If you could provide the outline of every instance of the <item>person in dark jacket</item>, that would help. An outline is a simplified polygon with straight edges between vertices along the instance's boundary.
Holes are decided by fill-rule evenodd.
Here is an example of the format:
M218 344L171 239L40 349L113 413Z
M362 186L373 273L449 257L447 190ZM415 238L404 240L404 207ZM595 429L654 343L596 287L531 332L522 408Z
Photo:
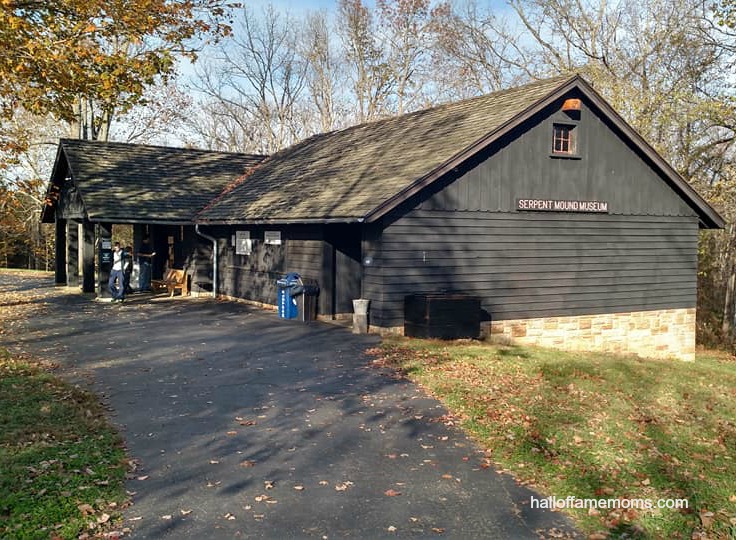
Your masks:
M149 237L145 236L139 249L137 254L140 267L140 282L139 291L151 291L151 283L152 261L156 253L151 246Z

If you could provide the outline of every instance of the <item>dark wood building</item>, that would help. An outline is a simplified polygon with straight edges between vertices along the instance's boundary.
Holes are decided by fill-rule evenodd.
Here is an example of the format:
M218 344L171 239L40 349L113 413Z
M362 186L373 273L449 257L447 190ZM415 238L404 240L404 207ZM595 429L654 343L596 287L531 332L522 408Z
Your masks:
M522 342L574 349L594 349L691 359L694 352L698 229L723 227L723 220L581 77L561 77L493 94L313 137L262 160L256 156L234 157L230 183L221 175L219 195L209 191L188 208L200 207L184 219L177 263L188 266L194 294L213 293L267 305L276 304L276 280L287 272L297 272L320 286L318 309L324 319L351 315L353 298L370 299L370 325L374 331L403 333L407 295L447 292L479 297L484 331ZM142 217L138 208L123 208L120 213L156 223L158 212L154 199ZM69 174L57 163L54 186ZM156 177L167 178L166 166L158 166ZM124 171L116 182L125 195ZM186 178L183 161L175 178ZM196 191L200 176L186 187ZM56 217L69 218L65 209Z
M698 229L723 227L723 219L580 77L551 79L486 96L314 137L266 159L229 192L199 213L197 222L219 226L217 235L228 238L240 230L254 239L252 255L235 255L233 248L221 276L223 291L265 303L274 302L274 276L292 270L314 278L323 287L319 311L329 317L351 312L350 300L359 296L369 299L371 329L402 333L405 296L419 293L458 292L480 297L485 330L519 341L560 347L635 352L645 355L692 358L694 350ZM280 234L281 245L267 245L266 231Z
M113 234L113 225L133 225L136 252L145 234L149 236L157 255L153 260L153 276L160 278L166 265L180 267L195 258L203 243L205 252L209 241L195 233L194 215L231 183L265 156L259 156L167 147L66 139L62 139L59 144L42 214L42 222L56 224L56 284L80 287L86 292L96 292L101 297L110 297L107 287L110 265L100 263L101 249L108 247Z

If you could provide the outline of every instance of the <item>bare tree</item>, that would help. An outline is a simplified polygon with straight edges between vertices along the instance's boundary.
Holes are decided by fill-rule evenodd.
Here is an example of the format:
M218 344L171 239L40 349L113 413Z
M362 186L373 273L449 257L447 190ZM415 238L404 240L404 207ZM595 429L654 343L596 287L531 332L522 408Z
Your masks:
M311 104L316 113L318 127L317 131L327 132L343 125L343 120L346 116L340 93L340 87L344 79L344 69L331 38L331 29L326 12L315 12L307 15L304 28L301 54L308 64L306 83L308 88Z
M192 99L186 92L183 86L173 81L162 83L145 90L143 103L132 108L115 119L111 124L109 139L131 143L170 144L182 139L186 120L191 113L192 105Z
M395 103L393 113L400 115L415 107L424 92L428 77L431 40L431 4L430 0L378 0L376 4L378 9L379 30L385 44L386 58L386 67L394 84L393 91Z
M303 99L306 82L306 64L298 53L299 26L288 14L282 15L269 6L258 18L247 8L241 12L242 18L233 39L218 48L210 66L200 68L197 88L205 97L204 110L215 111L221 117L227 117L230 128L238 124L246 126L251 135L238 138L248 144L239 150L271 153L290 145L306 135L298 110L299 102Z
M394 90L396 83L389 68L384 46L376 37L377 33L372 12L359 0L340 0L338 7L338 30L341 37L354 100L357 107L357 122L363 122L389 115L389 98Z
M64 127L50 116L40 117L18 108L8 126L12 132L21 126L28 132L28 138L25 142L25 151L16 155L16 159L6 162L8 166L0 169L0 255L5 265L12 264L33 269L49 269L53 256L53 228L40 223L40 214L43 208L46 181L55 159L58 137L63 134Z
M507 16L499 16L489 6L481 10L476 0L470 0L461 4L441 4L432 11L432 30L434 39L432 47L435 83L439 93L451 100L456 100L508 88L535 76L539 72L529 62L519 44L519 34L513 32L514 24Z

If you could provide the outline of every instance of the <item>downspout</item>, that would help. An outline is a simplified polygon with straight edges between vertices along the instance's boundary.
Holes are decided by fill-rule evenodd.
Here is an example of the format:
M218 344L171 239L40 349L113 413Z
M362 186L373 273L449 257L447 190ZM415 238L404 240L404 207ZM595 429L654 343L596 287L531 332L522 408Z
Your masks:
M213 244L213 297L217 299L218 287L218 246L217 239L204 233L200 232L199 228L199 224L195 224L195 232L200 236L212 242Z

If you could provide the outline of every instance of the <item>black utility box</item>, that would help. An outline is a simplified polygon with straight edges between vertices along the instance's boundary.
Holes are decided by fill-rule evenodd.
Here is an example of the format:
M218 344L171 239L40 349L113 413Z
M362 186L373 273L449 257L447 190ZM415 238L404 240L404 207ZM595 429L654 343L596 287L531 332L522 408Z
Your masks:
M477 338L480 333L480 321L481 315L480 298L463 294L450 293L412 294L405 297L404 306L405 321L404 326L404 335L410 337L450 339L469 338Z

